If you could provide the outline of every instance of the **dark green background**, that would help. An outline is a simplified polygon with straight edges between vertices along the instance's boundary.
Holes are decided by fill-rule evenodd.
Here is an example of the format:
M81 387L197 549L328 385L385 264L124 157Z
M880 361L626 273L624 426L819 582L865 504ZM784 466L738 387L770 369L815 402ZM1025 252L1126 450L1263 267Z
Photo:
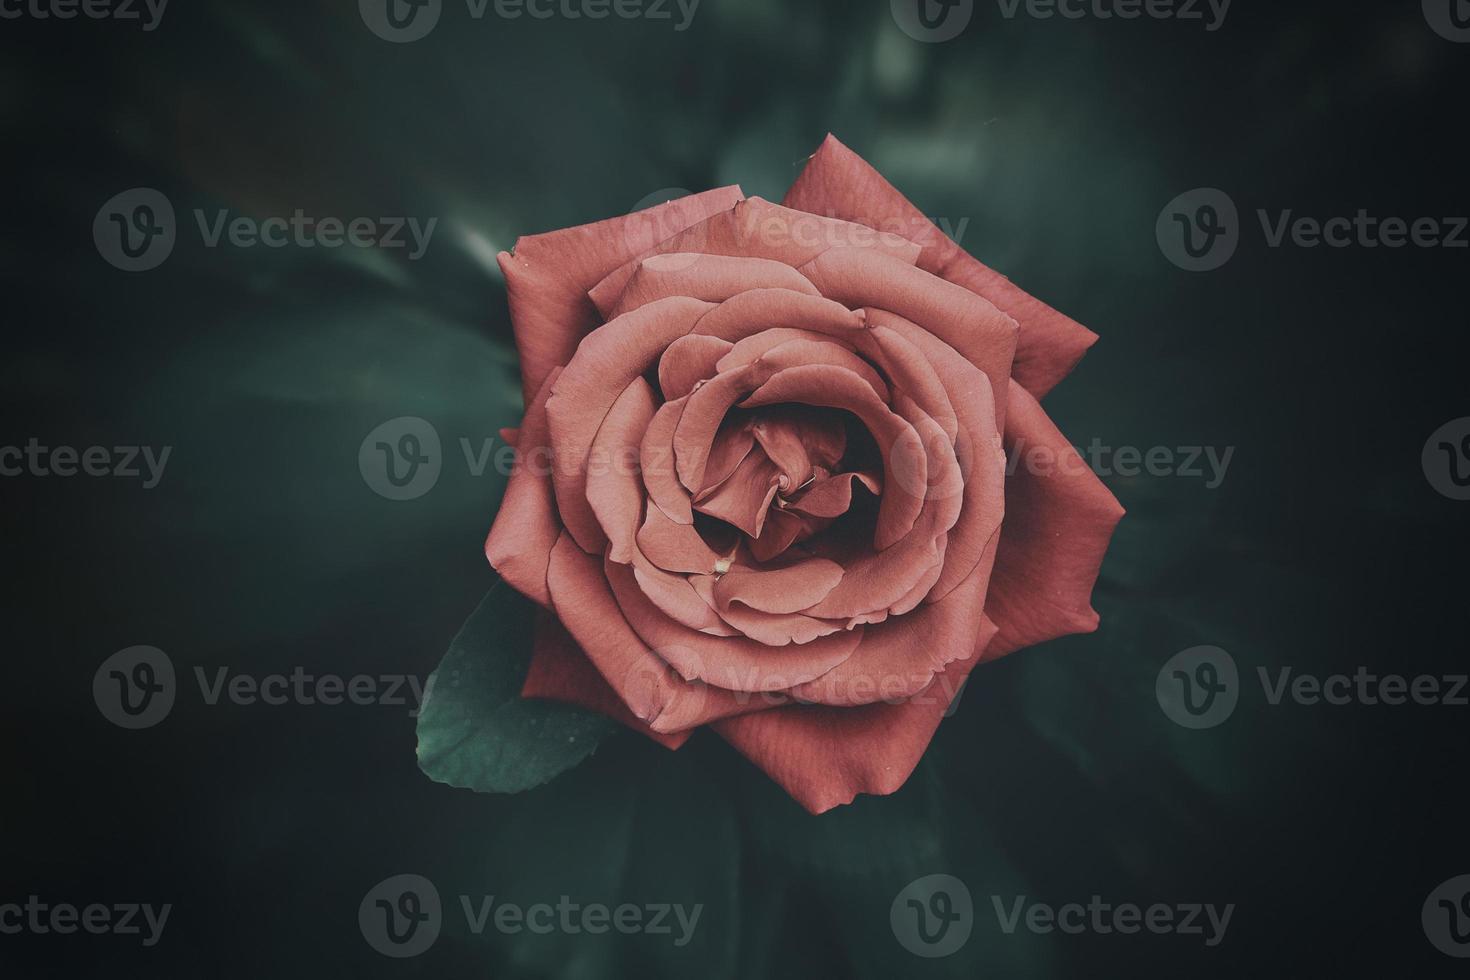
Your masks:
M1171 654L1199 643L1225 647L1248 676L1256 670L1464 672L1466 508L1433 492L1418 462L1428 433L1468 409L1461 357L1466 251L1267 248L1254 209L1314 215L1448 216L1470 213L1460 139L1469 49L1431 33L1416 2L1306 5L1237 0L1220 32L1177 21L1006 20L986 1L960 39L926 46L898 33L885 1L704 0L688 32L659 21L471 21L453 0L432 36L400 47L370 35L348 0L266 4L174 0L155 33L115 22L1 21L0 105L9 178L4 241L3 443L173 445L163 484L8 477L1 484L7 578L0 722L0 900L174 903L163 941L150 951L121 936L0 936L5 977L155 976L728 977L815 975L902 977L1324 976L1354 967L1423 977L1464 971L1425 941L1418 911L1432 887L1470 869L1462 810L1466 708L1266 706L1257 686L1223 727L1191 733L1167 721L1154 700L1155 674ZM777 199L829 129L872 162L929 214L968 222L963 245L1103 338L1046 406L1076 444L1237 447L1221 488L1184 478L1107 481L1128 508L1095 595L1103 627L985 667L903 791L812 819L717 739L703 734L675 755L624 732L550 786L511 798L434 785L415 768L413 722L401 708L203 706L191 670L429 673L493 578L479 551L503 484L468 475L457 448L518 419L518 382L502 281L484 256L517 236L622 213L656 189L730 184ZM426 874L441 891L535 901L704 903L696 941L677 950L664 937L470 936L454 925L418 960L380 958L358 934L357 903L383 877ZM189 210L441 218L428 253L201 248ZM1083 903L1095 892L1110 901L1236 903L1224 944L1207 950L1197 937L1003 935L988 896ZM114 729L92 705L91 676L104 657L134 643L162 647L189 681L171 717L145 732ZM1199 185L1227 189L1248 221L1239 253L1220 271L1192 276L1165 262L1154 241L1154 219L1174 195ZM377 423L402 414L429 418L446 441L445 473L429 496L396 504L372 494L357 471L358 443ZM964 878L978 905L974 935L958 955L926 962L904 952L888 927L889 902L910 879L936 871ZM100 260L89 229L101 202L134 185L160 188L181 214L179 247L159 270L127 275Z

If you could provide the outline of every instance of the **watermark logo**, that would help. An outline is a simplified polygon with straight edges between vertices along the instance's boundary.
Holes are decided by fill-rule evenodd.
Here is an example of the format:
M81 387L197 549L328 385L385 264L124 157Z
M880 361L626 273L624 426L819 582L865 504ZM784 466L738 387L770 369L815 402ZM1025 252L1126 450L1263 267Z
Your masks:
M426 253L439 219L408 216L353 217L313 216L298 207L289 214L258 218L218 208L211 214L199 207L191 211L203 248L216 249L225 246L241 249L321 248L404 249L408 260L416 261ZM167 197L153 188L134 188L116 195L103 205L94 219L93 236L98 251L107 262L126 271L147 271L157 267L170 255L179 236L174 209Z
M1433 31L1440 36L1450 41L1460 43L1470 42L1470 0L1422 0L1422 7L1425 19Z
M1426 936L1436 949L1448 956L1459 958L1470 958L1470 875L1461 875L1450 879L1435 888L1425 900L1421 913L1421 921Z
M359 927L364 938L372 948L383 955L395 958L414 957L428 950L438 938L442 925L442 908L439 894L433 883L423 876L412 874L400 874L387 878L370 889L361 901L358 912Z
M372 33L384 40L394 43L406 43L418 40L428 35L438 23L442 10L443 0L359 0L359 11L364 23Z
M1165 715L1177 724L1190 729L1210 729L1225 722L1234 712L1240 696L1240 687L1237 667L1229 653L1219 647L1198 646L1180 652L1169 659L1158 673L1156 680L1156 698Z
M442 467L442 450L438 432L430 422L416 416L402 416L385 422L369 432L360 445L358 459L360 472L367 486L380 496L393 501L411 500L423 496L436 486Z
M1155 935L1201 936L1206 947L1214 948L1223 941L1236 907L1233 903L1218 907L1211 903L1155 903L1145 906L1129 902L1114 904L1094 894L1087 903L1073 902L1057 906L1029 900L1027 896L1016 896L1009 903L998 895L992 895L991 902L1002 932L1009 936L1021 929L1034 934L1046 935L1057 932L1067 935L1095 934L1099 935L1148 933Z
M106 719L121 728L133 730L149 728L161 722L171 712L176 696L176 679L172 661L163 651L151 646L142 645L126 648L108 657L93 675L93 696L99 710Z
M1191 190L1177 196L1162 209L1156 222L1156 239L1162 254L1177 267L1192 272L1211 271L1224 265L1233 255L1239 243L1240 229L1236 206L1228 194L1216 188L1203 187Z
M154 188L138 187L118 193L103 204L94 219L93 230L94 242L101 256L114 267L129 272L147 271L155 268L168 258L173 249L177 235L174 209L166 196Z
M1470 417L1463 417L1446 423L1434 432L1425 443L1421 455L1422 468L1430 485L1443 496L1455 500L1470 500Z
M969 891L963 881L949 874L933 874L916 879L898 893L890 906L890 925L895 937L902 946L914 955L926 958L938 958L950 955L962 948L968 940L974 924L973 902Z
M899 28L913 40L928 43L939 43L952 40L965 30L973 17L975 0L891 0L891 13Z

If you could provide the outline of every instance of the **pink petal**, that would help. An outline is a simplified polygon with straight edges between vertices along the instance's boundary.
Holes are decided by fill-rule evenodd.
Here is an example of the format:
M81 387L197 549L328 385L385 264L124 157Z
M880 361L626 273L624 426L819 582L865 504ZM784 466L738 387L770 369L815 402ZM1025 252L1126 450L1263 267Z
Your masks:
M799 612L817 603L833 590L844 576L840 564L821 558L812 558L779 568L736 568L719 577L714 586L714 594L719 609L724 610L737 603L758 611L780 614Z
M1000 392L1010 376L1017 338L1017 323L980 296L926 272L869 251L857 249L831 249L800 270L820 289L822 295L852 308L869 307L886 310L915 323L963 355L988 376L995 391Z
M980 263L951 240L866 162L830 134L785 196L784 203L793 208L835 215L898 234L924 245L917 266L982 296L1016 320L1020 328L1013 372L1019 383L1039 399L1068 374L1096 338L1094 333L1014 285L1007 278Z
M654 395L647 382L640 376L627 386L603 420L588 455L586 486L587 499L609 542L609 551L614 561L629 564L637 547L635 540L644 510L644 489L637 470L638 444L655 413Z
M698 300L679 297L656 302L608 323L585 338L555 384L546 406L555 461L552 477L558 507L564 525L584 551L599 552L605 539L586 498L586 457L599 426L616 398L634 379L648 370L671 342L687 333L704 313L714 308Z
M937 675L924 690L897 704L879 703L839 710L819 705L795 705L714 723L715 731L778 783L809 812L817 814L852 801L858 793L885 795L896 791L912 773L962 683L981 657L970 656Z
M535 623L533 654L528 673L520 693L523 698L542 698L572 704L606 716L673 750L683 745L693 733L692 729L670 734L656 732L631 712L627 706L587 658L571 636L555 617L541 611Z
M673 401L688 395L699 382L716 376L718 360L734 348L731 344L718 338L700 335L686 335L673 342L659 359L658 372L660 388L666 401Z
M1007 452L1021 456L1006 484L1007 508L985 611L1001 628L987 657L994 657L1056 637L1095 630L1099 619L1089 600L1104 554L1123 508L1062 435L1033 396L1017 383L1012 383L1005 437Z
M778 692L824 674L850 656L861 640L863 629L840 631L805 644L772 647L742 636L714 637L685 627L665 616L647 600L624 566L608 565L605 572L625 618L650 648L654 649L687 680L700 680L735 692Z
M829 248L839 246L868 248L912 265L919 255L920 247L896 234L879 234L861 225L785 207L752 197L678 233L657 246L655 252L768 258L796 268ZM628 261L592 288L588 294L601 311L610 311L636 271L636 261Z
M553 550L547 577L557 616L599 672L637 718L647 723L654 731L666 733L682 731L717 719L765 707L748 699L737 699L732 691L685 681L631 629L614 599L603 570L603 563L582 551L565 533Z
M818 291L799 271L784 263L755 257L676 253L650 256L640 261L622 294L609 312L610 320L657 300L673 296L688 296L711 302L721 302L745 291L764 288L783 289L816 296Z
M553 368L569 362L581 337L604 321L585 292L610 272L674 233L730 208L742 197L739 187L731 186L675 200L646 210L585 225L519 238L512 253L500 253L499 264L504 274L513 329L521 364L524 396L528 405Z
M486 558L503 578L520 592L544 606L550 606L550 596L546 586L546 570L551 550L563 530L554 499L551 476L552 453L550 449L546 406L550 391L562 369L554 368L532 400L520 429L515 460L503 498L485 545Z

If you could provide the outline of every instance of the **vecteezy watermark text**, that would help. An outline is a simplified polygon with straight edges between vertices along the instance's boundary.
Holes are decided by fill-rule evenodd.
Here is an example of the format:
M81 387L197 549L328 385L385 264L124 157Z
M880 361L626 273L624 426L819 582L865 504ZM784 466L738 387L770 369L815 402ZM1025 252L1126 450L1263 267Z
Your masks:
M241 707L298 705L407 707L409 716L416 718L433 686L432 677L427 682L412 674L359 674L348 677L332 673L315 673L298 666L288 672L259 675L233 671L223 666L209 670L195 666L192 671L202 702L209 707L225 702ZM148 728L161 722L172 710L178 691L174 666L167 654L154 646L132 646L107 657L93 676L93 698L101 714L115 725L128 729Z
M144 32L152 32L159 26L169 0L0 0L0 19L69 20L79 16L94 20L114 20L122 22L139 22Z
M1364 705L1368 706L1470 707L1470 674L1380 674L1361 664L1351 673L1337 672L1324 675L1298 671L1291 665L1270 668L1259 665L1254 672L1266 705L1276 707L1289 703L1303 707ZM1197 646L1181 652L1168 659L1156 678L1156 697L1165 715L1180 726L1193 729L1213 728L1225 722L1233 713L1243 692L1238 669L1232 655L1217 646Z
M13 902L0 904L0 934L70 935L80 931L95 935L142 936L143 947L154 947L160 940L173 906L169 902L156 907L148 903L91 903L81 906L69 902L48 903L32 893L24 904Z
M1470 218L1463 216L1426 216L1408 217L1379 215L1361 207L1353 215L1303 216L1291 208L1256 208L1255 215L1265 245L1272 249L1293 248L1364 249L1436 248L1459 249L1470 247ZM1203 272L1221 268L1235 253L1245 232L1232 197L1218 188L1202 187L1180 194L1163 207L1156 222L1156 239L1161 252L1172 264L1188 271Z
M0 446L0 477L16 477L27 476L39 478L106 477L125 479L141 479L143 489L154 489L161 481L172 451L173 446L92 446L81 448L63 445L54 447L43 445L38 438L32 437L22 446Z
M692 940L704 907L702 903L689 906L677 903L583 903L561 894L556 902L517 903L491 894L477 895L460 894L457 903L468 931L477 936L490 929L503 934L566 935L640 934L669 937L675 947L684 947ZM392 958L405 958L418 955L432 946L443 928L444 905L436 886L429 879L417 874L399 874L385 879L367 891L359 905L358 922L363 937L374 950Z
M209 211L197 207L192 213L202 246L211 250L225 246L242 249L320 248L327 250L347 248L405 249L408 260L417 260L426 253L439 219L408 216L355 217L311 216L298 207L289 214L261 218L233 213L228 208ZM172 252L179 234L173 204L161 191L143 186L121 192L104 203L93 220L93 237L98 253L110 264L125 271L146 271L161 265Z
M1113 904L1094 894L1086 904L1073 902L1057 906L1031 901L1024 894L1007 900L993 894L991 901L1001 930L1009 936L1019 929L1038 934L1062 933L1068 935L1078 935L1086 933L1130 935L1142 932L1159 935L1203 936L1205 946L1213 948L1222 942L1235 910L1233 902L1222 907L1206 903L1155 903L1144 905L1128 902Z
M471 20L480 21L490 12L502 20L604 20L609 18L658 22L671 21L676 32L688 30L701 0L464 0L467 15ZM373 34L389 42L406 43L423 39L434 29L444 11L444 0L359 0L359 13L364 23Z

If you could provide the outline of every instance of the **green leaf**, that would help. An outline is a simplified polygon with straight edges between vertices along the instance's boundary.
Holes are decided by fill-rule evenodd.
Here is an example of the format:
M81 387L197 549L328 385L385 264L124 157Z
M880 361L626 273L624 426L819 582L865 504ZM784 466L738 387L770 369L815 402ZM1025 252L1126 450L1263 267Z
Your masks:
M564 704L520 698L519 692L529 664L534 605L498 580L458 633L436 671L431 676L417 727L419 768L436 781L481 792L516 793L539 785L583 761L616 726L612 720Z

